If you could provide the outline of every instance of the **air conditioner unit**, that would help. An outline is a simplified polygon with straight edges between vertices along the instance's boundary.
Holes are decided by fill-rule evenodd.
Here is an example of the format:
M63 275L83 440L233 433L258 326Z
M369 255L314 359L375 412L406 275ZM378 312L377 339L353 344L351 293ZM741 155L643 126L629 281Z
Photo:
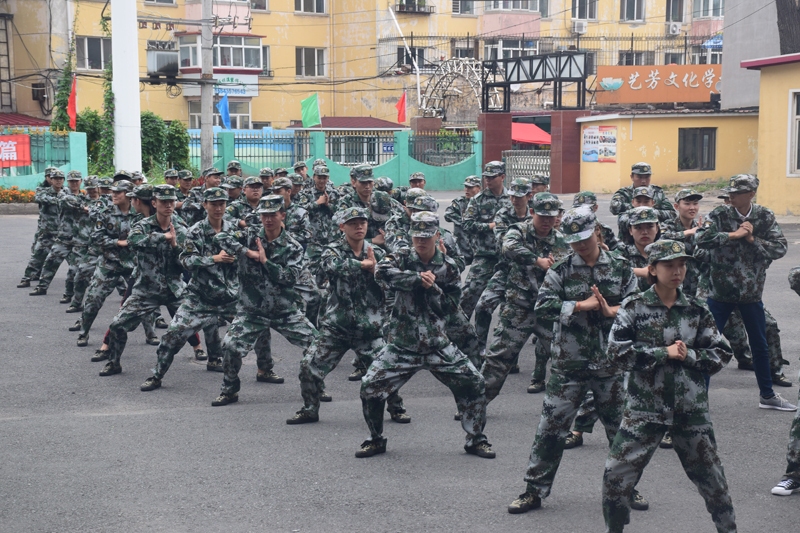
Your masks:
M682 24L679 22L668 22L667 24L666 33L671 36L676 36L681 34L682 28Z
M179 72L179 51L147 50L147 69L148 75L178 76Z
M587 33L588 27L588 22L584 20L574 20L573 25L572 32L575 34L583 34Z

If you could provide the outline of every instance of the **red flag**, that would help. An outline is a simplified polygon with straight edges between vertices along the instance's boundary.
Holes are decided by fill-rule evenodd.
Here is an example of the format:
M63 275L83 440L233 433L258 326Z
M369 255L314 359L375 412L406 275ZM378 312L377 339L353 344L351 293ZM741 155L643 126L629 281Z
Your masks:
M403 91L403 95L395 106L398 112L397 123L404 123L406 120L406 93Z
M71 91L68 102L67 113L70 119L69 125L72 130L76 130L76 119L77 115L76 102L76 78L73 73L73 77Z

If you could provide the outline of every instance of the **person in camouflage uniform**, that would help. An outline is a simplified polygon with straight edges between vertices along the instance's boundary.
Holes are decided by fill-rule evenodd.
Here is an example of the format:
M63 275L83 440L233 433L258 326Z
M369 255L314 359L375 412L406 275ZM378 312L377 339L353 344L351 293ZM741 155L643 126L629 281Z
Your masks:
M621 243L630 245L633 244L633 238L630 232L630 217L632 212L639 207L647 207L654 208L655 204L653 198L654 190L649 187L636 187L633 192L633 197L632 202L633 208L620 214L617 221L618 227L618 238ZM658 222L658 214L656 211L656 219Z
M681 242L665 240L647 246L648 272L653 286L646 291L626 298L619 310L609 336L607 355L609 362L619 369L630 372L627 382L624 414L611 446L603 478L603 511L608 533L622 532L629 519L629 503L632 491L668 429L671 433L675 449L686 473L704 500L718 532L729 533L737 531L733 506L723 468L717 450L709 409L705 376L719 372L732 356L731 349L716 327L713 315L702 301L683 292L681 285L686 272L686 263L691 257Z
M411 206L417 198L427 196L427 194L422 188L410 188L404 192L403 210L392 215L385 225L385 233L386 249L391 253L396 252L399 248L411 246L408 232L410 225Z
M304 179L302 176L296 173L291 173L286 177L292 182L291 197L292 201L296 204L300 202L300 193L302 192ZM273 187L274 190L274 184Z
M631 175L632 185L618 190L612 197L610 208L612 214L617 216L633 208L632 202L634 189L638 187L648 187L652 189L653 193L654 206L660 221L665 221L675 217L675 211L672 205L661 188L650 183L652 174L651 166L647 163L641 162L633 165Z
M446 209L444 216L445 220L452 223L454 228L453 233L465 260L467 266L471 265L473 260L473 246L470 236L463 230L463 216L466 212L470 199L481 191L481 177L473 175L467 177L464 182L464 195L455 198Z
M797 408L773 391L766 335L765 317L762 296L767 269L771 262L784 256L787 251L787 242L771 210L752 202L758 187L757 177L750 175L738 175L731 178L727 191L730 196L730 205L719 206L710 212L696 234L697 247L710 250L708 305L715 318L719 330L724 331L728 318L735 307L740 310L749 339L760 394L759 408L793 411Z
M204 183L202 186L195 187L191 189L187 198L182 205L181 215L187 225L191 226L201 221L205 218L205 210L203 209L204 195L205 190L211 188L220 187L223 173L214 166L203 171Z
M385 235L385 225L393 213L393 206L391 197L385 193L373 190L374 184L373 168L369 165L359 165L350 169L350 180L354 193L341 196L336 208L340 211L355 207L363 207L368 209L370 214L366 239L372 244L379 246L384 249L386 248ZM335 219L338 215L334 214L334 225L339 222Z
M243 174L241 164L238 160L232 160L228 162L226 168L227 172L226 177L231 176L242 177Z
M37 237L32 252L31 256L22 278L17 287L22 288L30 287L30 282L34 277L39 278L44 264L55 242L58 231L59 205L60 197L65 194L63 187L65 177L63 171L51 167L50 173L47 178L52 186L37 188L33 201L39 205L39 213Z
M244 185L244 178L234 175L232 176L227 176L221 186L226 192L230 202L238 201L241 197L241 193Z
M35 188L33 202L38 204L38 210L39 216L37 220L37 227L31 247L31 260L33 260L33 255L36 250L36 244L42 232L45 219L41 215L47 204L40 203L39 200L44 192L51 190L52 186L50 179L50 173L56 167L47 167L44 171L44 182ZM34 262L34 267L30 272L31 276L29 279L23 278L17 286L19 288L25 288L30 287L30 281L38 280L43 262L46 258L48 251L39 251L40 255L44 253L44 256ZM62 187L64 182L61 182Z
M386 451L386 440L383 436L383 411L387 398L398 391L417 371L426 369L451 390L463 415L462 426L467 434L466 452L486 458L493 458L495 454L482 431L485 420L484 380L468 358L455 347L447 335L447 313L450 307L446 300L457 300L460 289L460 276L454 261L437 249L439 220L435 213L421 212L412 214L410 233L413 241L413 249L402 249L398 253L388 255L376 266L375 279L380 283L384 283L396 293L387 343L374 359L362 381L361 396L364 416L371 434L356 453L356 457L369 457Z
M322 286L325 279L324 271L321 266L321 256L325 246L335 238L335 231L332 220L340 195L339 191L330 185L328 168L323 165L314 167L312 179L313 186L304 190L301 194L299 202L308 212L308 220L311 237L306 250L306 255L309 259L311 271L315 278L318 286Z
M493 161L486 164L484 169L483 176L487 183L487 187L471 199L462 219L462 229L472 237L474 258L467 277L464 283L464 289L462 295L461 306L466 315L470 318L483 291L494 273L494 269L499 259L494 231L495 226L494 217L501 208L511 206L508 194L504 187L503 182L505 178L505 164L498 161Z
M386 320L384 290L374 279L375 266L385 255L380 248L374 247L364 241L368 223L368 212L365 208L355 207L343 212L339 227L344 236L327 246L322 253L322 267L330 284L326 310L320 322L321 328L318 336L311 345L301 363L299 376L304 405L293 417L287 420L287 424L299 424L319 421L319 404L325 377L334 369L348 350L352 348L364 369L369 367L378 351L385 345L381 334ZM401 423L410 423L410 417L406 414L400 396L395 393L388 398L388 410L393 421Z
M421 189L425 188L426 181L424 173L420 172L413 172L409 178L409 186L400 186L396 187L391 190L391 197L404 206L407 202L406 195L409 190L414 188Z
M229 327L222 345L224 377L220 395L212 402L212 406L222 406L237 402L240 383L238 375L244 356L259 342L269 347L272 329L278 331L292 344L306 350L317 334L317 330L305 317L302 311L303 301L295 288L304 263L302 246L282 227L286 216L284 197L276 195L271 195L263 198L259 212L262 219L262 227L250 227L228 233L219 233L216 239L222 249L238 259L238 275L239 288L236 315Z
M707 250L697 248L695 241L696 233L699 226L696 217L699 211L699 204L704 196L693 189L682 189L676 193L674 206L678 215L673 219L660 223L661 235L661 240L672 240L682 242L688 254L694 256L696 260L687 263L687 271L682 288L685 295L693 296L697 294L700 277L707 268L709 254Z
M523 513L541 506L541 500L548 496L563 454L565 439L581 403L589 389L593 392L599 415L605 429L609 444L614 440L623 412L624 389L622 372L611 365L606 356L607 340L617 310L624 299L636 292L636 279L627 261L601 249L596 236L596 216L589 206L583 206L567 210L563 218L560 231L573 250L572 254L549 268L539 289L535 309L537 321L545 328L552 331L552 366L543 404L541 418L532 448L525 478L527 490L509 505L508 512L514 514ZM643 510L647 507L646 501L635 492L635 505Z
M391 194L394 188L394 182L390 178L383 176L376 178L374 188L379 191Z
M265 196L271 195L272 183L275 175L273 169L266 167L259 170L259 179L262 183L263 186L262 197Z
M626 214L629 227L629 234L633 240L633 244L623 244L615 250L615 254L626 259L629 263L638 280L639 291L646 291L650 286L647 276L647 257L645 250L647 246L658 240L660 233L658 218L654 208L650 207L637 207Z
M191 216L184 213L183 208L184 204L188 200L191 193L193 178L192 172L187 170L181 170L177 172L176 195L178 199L176 203L176 211L181 215L185 222L191 219ZM165 183L170 184L173 184L169 182L165 176Z
M248 224L260 224L257 213L258 207L263 194L263 184L258 178L252 177L244 179L244 194L239 200L230 202L227 204L225 217L227 221L235 225L239 229L246 228Z
M617 238L613 229L607 225L598 220L597 223L600 229L601 245L605 245L605 251L613 251L619 247L620 243ZM597 197L592 191L581 191L574 195L572 207L578 207L582 205L589 205L596 214L598 208Z

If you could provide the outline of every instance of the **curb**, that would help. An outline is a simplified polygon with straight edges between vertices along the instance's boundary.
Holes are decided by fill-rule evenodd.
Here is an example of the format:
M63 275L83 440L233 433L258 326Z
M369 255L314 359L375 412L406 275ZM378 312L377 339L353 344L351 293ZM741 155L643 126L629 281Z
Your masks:
M30 203L4 203L0 204L0 216L9 215L37 215L39 212L39 208L38 204L32 202Z

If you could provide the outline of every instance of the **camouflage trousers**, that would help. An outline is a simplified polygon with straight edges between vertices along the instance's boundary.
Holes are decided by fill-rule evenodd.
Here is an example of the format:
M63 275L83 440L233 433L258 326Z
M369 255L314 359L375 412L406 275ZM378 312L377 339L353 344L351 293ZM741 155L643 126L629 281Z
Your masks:
M538 359L546 356L545 342L540 341L551 336L546 329L536 323L534 312L530 309L518 306L512 303L506 302L503 306L500 313L500 321L494 332L495 339L486 353L486 357L481 371L486 381L486 396L487 404L497 397L500 392L508 374L517 361L521 350L531 335L536 333L538 338L536 351Z
M314 414L318 414L320 403L319 397L324 390L324 379L338 364L346 352L351 348L355 353L360 365L364 368L369 367L378 353L385 345L384 339L380 337L373 339L361 339L350 337L345 337L323 326L309 348L301 362L299 376L301 391L304 402L303 410ZM401 397L395 392L387 398L388 405L387 410L392 414L405 412Z
M61 264L66 260L69 265L65 287L65 294L71 297L74 293L74 280L80 259L81 250L74 247L72 243L66 242L56 239L42 267L40 278L37 288L48 289L53 279Z
M83 254L79 260L74 280L73 291L73 298L70 305L78 307L83 305L84 298L88 287L90 283L98 261L98 256L91 253L85 249Z
M437 352L423 355L403 350L392 344L386 344L377 355L362 379L361 394L363 413L371 434L370 441L379 441L383 439L383 410L388 397L394 394L415 374L421 370L428 370L438 380L451 390L462 417L462 427L467 434L466 446L476 445L487 440L482 431L485 423L485 414L486 406L484 392L485 388L483 378L473 364L452 344Z
M525 477L528 491L544 498L549 495L556 473L563 455L565 440L581 403L588 392L592 390L597 406L599 417L605 428L609 444L613 441L622 418L623 404L625 393L622 374L610 376L589 371L564 373L558 370L553 370L547 386L543 404L541 418L531 450L529 462Z
M109 327L108 342L109 347L108 360L118 365L127 341L127 333L135 329L140 323L151 320L153 312L158 311L161 305L166 306L172 316L176 313L181 301L170 292L162 294L146 294L134 292L125 301Z
M305 305L305 316L314 327L317 327L322 300L322 296L319 290L313 285L298 285L294 288L300 293Z
M81 334L87 335L98 313L106 299L114 290L117 286L120 277L128 278L131 274L131 271L127 269L111 269L98 265L95 270L89 287L87 293L81 320L82 324Z
M453 236L461 252L463 258L467 266L471 265L474 259L471 243L466 233L461 225L454 225L453 230Z
M317 331L300 310L273 319L251 314L238 314L230 325L222 342L224 380L221 388L222 394L232 394L240 391L240 381L238 375L242 365L242 359L250 350L255 348L258 356L259 350L268 348L271 343L271 333L270 328L274 329L288 340L292 345L307 349L317 335Z
M35 277L39 277L44 264L50 251L55 243L55 239L53 235L48 233L41 233L33 246L32 253L23 275L22 281L29 281Z
M798 409L793 420L790 431L790 436L787 453L787 468L783 479L787 479L791 478L800 482L800 409ZM800 399L800 390L798 393L798 399Z
M739 309L735 308L731 314L725 327L723 333L730 343L737 361L752 363L752 356L744 323ZM783 376L782 366L790 364L782 356L780 333L776 319L764 308L766 330L765 329L769 359L769 365L773 376Z
M476 256L473 261L468 274L464 282L461 300L461 307L468 318L470 318L478 302L480 297L494 273L495 267L498 261L498 257L494 256Z
M448 337L459 350L466 355L475 368L480 368L482 361L480 344L474 328L466 315L461 309L457 302L453 299L453 307L447 311L447 318L445 326L445 331Z
M580 406L574 423L573 430L583 433L592 433L595 424L599 417L597 413L593 392L589 390Z
M235 315L235 301L227 305L211 305L207 304L192 292L188 292L182 303L173 316L168 329L163 335L157 350L157 363L153 370L153 376L161 380L170 367L176 354L181 350L188 340L202 329L205 337L208 361L218 361L222 359L222 350L218 322L219 317L229 318Z
M493 313L500 304L505 301L505 291L507 276L507 272L503 270L494 273L490 279L486 287L481 295L475 308L475 329L480 346L481 351L486 350Z
M603 481L603 511L608 533L622 532L629 520L630 510L630 497L635 486L668 429L671 435L674 448L688 477L696 486L719 533L736 533L735 515L723 468L717 452L713 427L708 417L705 422L693 423L683 423L676 415L672 425L656 423L627 412L613 441L605 466Z

